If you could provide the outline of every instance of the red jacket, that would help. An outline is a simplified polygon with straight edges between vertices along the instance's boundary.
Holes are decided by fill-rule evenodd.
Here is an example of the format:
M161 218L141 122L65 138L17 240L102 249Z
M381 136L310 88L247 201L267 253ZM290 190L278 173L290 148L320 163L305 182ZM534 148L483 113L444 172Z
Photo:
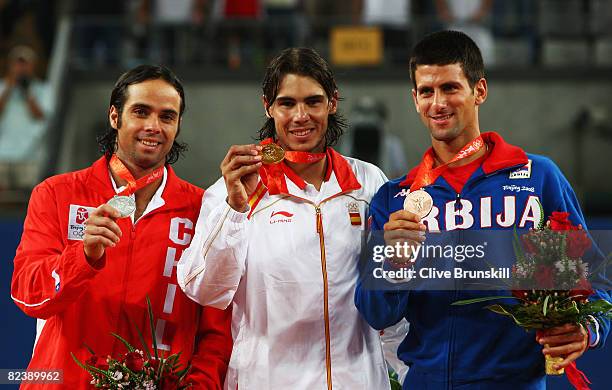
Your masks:
M190 379L198 389L222 389L232 346L230 326L231 312L200 306L186 297L177 284L175 268L182 252L190 244L204 191L180 179L167 166L167 182L162 195L165 205L146 214L133 225L129 217L117 221L123 234L116 248L108 248L99 270L92 268L85 258L81 238L87 213L115 195L104 156L87 169L53 177L38 185L32 192L22 238L15 257L11 291L12 298L27 315L46 320L35 347L29 369L64 369L64 389L88 388L91 377L72 360L71 351L83 362L91 356L84 344L91 347L97 355L119 357L127 349L109 333L114 332L122 336L138 349L143 349L133 324L141 330L150 349L152 345L145 297L150 296L154 313L158 350L167 354L182 351L182 363L192 362ZM39 384L30 386L37 389L42 388Z

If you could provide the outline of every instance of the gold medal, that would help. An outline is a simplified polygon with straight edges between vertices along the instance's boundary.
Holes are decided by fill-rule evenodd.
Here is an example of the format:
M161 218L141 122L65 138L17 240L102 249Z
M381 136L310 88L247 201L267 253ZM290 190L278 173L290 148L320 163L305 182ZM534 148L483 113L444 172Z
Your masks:
M417 215L421 219L429 214L433 207L433 199L426 191L422 190L417 190L409 193L406 197L403 206L404 210L409 211Z
M263 146L261 153L262 155L262 162L265 164L276 164L280 162L284 159L285 153L283 148L276 144L271 143Z

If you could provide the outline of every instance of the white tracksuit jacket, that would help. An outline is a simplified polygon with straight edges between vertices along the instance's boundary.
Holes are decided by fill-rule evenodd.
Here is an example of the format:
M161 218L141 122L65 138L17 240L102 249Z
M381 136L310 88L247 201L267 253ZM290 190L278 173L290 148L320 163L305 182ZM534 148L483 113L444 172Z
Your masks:
M318 191L297 177L286 177L288 194L270 195L261 181L250 201L250 210L245 213L236 212L226 204L226 188L222 178L205 192L194 237L189 248L182 254L178 267L178 282L186 294L200 304L226 309L233 301L232 331L234 346L225 384L226 389L280 390L285 389L324 390L389 389L389 382L378 332L370 327L360 316L354 305L354 293L358 272L357 264L363 232L366 227L369 201L386 179L383 173L374 165L340 155L332 151L329 155L332 163L326 180Z

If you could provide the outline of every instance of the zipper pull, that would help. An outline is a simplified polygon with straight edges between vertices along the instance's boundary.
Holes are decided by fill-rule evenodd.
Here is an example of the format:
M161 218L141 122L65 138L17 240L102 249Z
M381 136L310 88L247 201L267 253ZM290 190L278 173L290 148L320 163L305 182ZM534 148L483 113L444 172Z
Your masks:
M319 206L317 206L315 207L316 213L316 225L317 233L320 234L322 230L322 220L321 211Z
M459 193L457 193L455 204L455 210L459 210L461 206L461 200L460 202L461 197Z

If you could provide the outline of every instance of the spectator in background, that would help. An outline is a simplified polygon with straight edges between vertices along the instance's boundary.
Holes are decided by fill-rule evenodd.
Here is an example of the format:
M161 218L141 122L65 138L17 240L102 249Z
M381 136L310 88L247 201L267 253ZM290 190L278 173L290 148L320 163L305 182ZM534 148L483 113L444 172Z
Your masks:
M266 21L265 26L265 43L267 55L273 55L288 47L295 47L302 46L305 39L308 33L308 28L302 6L303 0L263 0Z
M5 175L4 180L12 180L11 176L15 175L14 169L23 170L18 176L22 179L35 179L30 176L35 175L36 166L41 155L40 141L46 129L46 125L49 114L50 100L49 88L47 83L36 78L35 73L37 55L32 48L25 46L17 46L10 51L8 57L8 70L4 78L0 83L0 161L6 171L7 164L14 167L9 169L9 175ZM5 182L1 185L8 186L22 184Z
M354 12L361 17L361 22L366 25L378 26L383 30L385 57L389 59L394 63L407 65L409 49L411 46L410 29L411 9L411 0L353 0Z
M218 23L217 52L222 56L217 58L231 69L238 69L245 63L252 65L257 65L257 48L261 45L260 28L260 23L263 12L261 0L216 0L213 9L213 17Z
M109 64L118 65L122 47L122 36L124 29L124 19L126 2L122 0L107 0L91 2L75 2L75 37L79 55L78 59L79 65L85 68L93 64L99 67Z
M492 0L436 0L436 9L439 17L443 23L443 29L455 30L463 32L472 38L480 48L484 62L488 66L495 64L494 47L494 43L491 29L489 25L489 19L491 15L492 5Z
M142 31L150 30L152 38L150 50L150 56L154 61L169 64L185 64L191 62L195 55L194 50L200 37L196 34L203 28L206 15L206 10L209 0L139 0L138 11L138 20L143 27Z
M401 139L384 128L388 117L387 109L383 102L369 96L364 96L358 100L352 109L350 130L341 141L340 150L342 154L366 161L376 165L389 177L400 176L405 173L407 162Z

